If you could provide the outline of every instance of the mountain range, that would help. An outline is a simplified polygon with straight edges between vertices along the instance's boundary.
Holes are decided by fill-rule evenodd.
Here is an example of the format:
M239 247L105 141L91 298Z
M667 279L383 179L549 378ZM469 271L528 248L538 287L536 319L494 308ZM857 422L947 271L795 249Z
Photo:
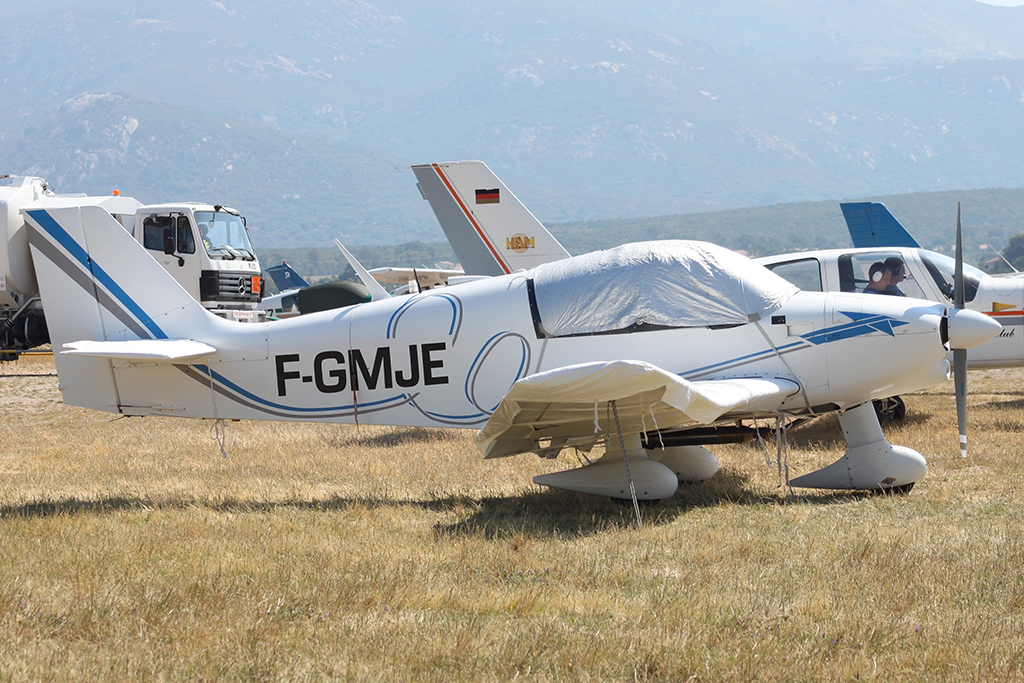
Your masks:
M474 158L485 160L544 223L667 215L781 203L981 188L1024 188L1024 8L993 7L969 0L745 0L735 3L654 1L637 5L599 1L447 2L258 0L8 1L0 69L0 173L41 175L60 192L108 192L115 188L147 202L198 199L234 205L249 217L257 242L274 248L324 245L336 236L353 245L443 239L407 168L412 163Z

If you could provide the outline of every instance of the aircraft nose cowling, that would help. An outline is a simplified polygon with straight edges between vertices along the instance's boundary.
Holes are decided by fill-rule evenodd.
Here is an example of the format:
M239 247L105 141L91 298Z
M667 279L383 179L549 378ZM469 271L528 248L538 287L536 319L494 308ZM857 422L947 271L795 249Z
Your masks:
M970 349L986 342L998 335L1002 329L999 322L977 311L965 309L951 309L948 313L948 325L949 345L951 349Z

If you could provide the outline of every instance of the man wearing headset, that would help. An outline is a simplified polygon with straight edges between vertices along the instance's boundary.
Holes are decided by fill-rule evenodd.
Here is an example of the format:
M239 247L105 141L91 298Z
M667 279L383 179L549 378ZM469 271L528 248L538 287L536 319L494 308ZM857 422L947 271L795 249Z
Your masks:
M887 269L885 262L875 262L869 269L868 276L869 282L863 292L870 294L888 294L887 289L890 285L892 272Z
M899 289L898 284L904 280L906 275L905 264L899 257L894 256L886 259L884 262L885 269L890 273L890 278L889 283L883 292L889 295L905 297L907 295Z

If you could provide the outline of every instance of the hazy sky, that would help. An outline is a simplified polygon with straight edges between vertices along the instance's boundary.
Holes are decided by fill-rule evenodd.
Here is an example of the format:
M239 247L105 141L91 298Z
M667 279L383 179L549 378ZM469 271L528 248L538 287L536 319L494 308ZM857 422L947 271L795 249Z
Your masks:
M976 0L985 4L1000 6L1017 6L1024 5L1024 0Z

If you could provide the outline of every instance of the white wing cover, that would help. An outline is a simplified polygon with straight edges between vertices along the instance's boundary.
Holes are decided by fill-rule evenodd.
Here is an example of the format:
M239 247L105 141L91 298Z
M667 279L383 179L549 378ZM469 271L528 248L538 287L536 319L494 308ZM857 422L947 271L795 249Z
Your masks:
M475 439L478 447L489 458L542 449L541 440L576 439L621 430L623 434L639 433L658 428L666 429L695 423L708 424L731 412L742 411L747 414L772 411L787 397L800 389L796 381L783 377L759 377L691 382L648 363L636 361L612 361L575 365L533 375L515 383ZM618 425L610 411L610 401L616 401Z

